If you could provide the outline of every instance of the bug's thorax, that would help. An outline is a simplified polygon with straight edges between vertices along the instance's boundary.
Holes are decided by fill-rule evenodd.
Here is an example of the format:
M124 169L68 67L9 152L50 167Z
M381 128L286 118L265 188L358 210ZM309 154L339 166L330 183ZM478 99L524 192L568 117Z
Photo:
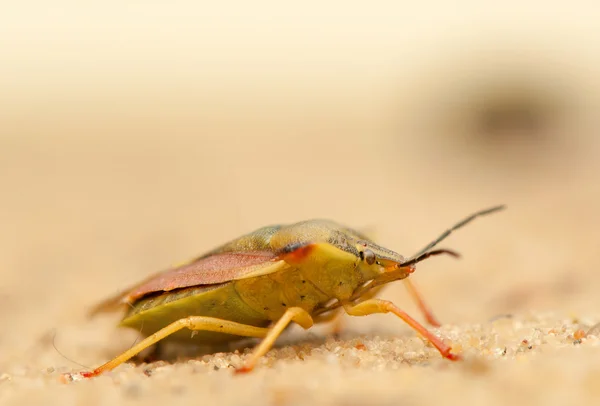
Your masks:
M351 296L356 289L364 283L361 273L357 271L357 258L353 255L338 249L326 243L312 245L308 253L301 257L291 256L287 260L289 267L282 271L262 276L234 281L238 293L246 303L269 319L276 320L290 307L300 307L310 313L316 308L321 306L333 299L345 300Z
M330 299L337 299L341 302L355 299L357 294L365 292L364 285L368 283L377 286L408 277L414 270L415 266L401 267L403 258L398 254L373 244L361 242L357 245L358 255L355 255L329 244L318 244L312 248L313 252L293 265L298 268L301 277L313 285Z
M359 232L329 221L313 220L282 228L272 236L270 243L274 250L284 252L289 251L289 255L283 255L284 259L292 266L300 270L302 276L308 280L329 297L344 301L351 297L356 290L368 281L378 278L391 272L395 275L394 279L401 279L407 276L406 269L400 270L399 265L405 260L402 256L395 252L378 245Z
M402 256L376 244L357 232L329 221L313 220L279 228L271 237L269 243L273 252L279 253L277 258L286 262L288 267L284 270L266 275L235 281L236 289L245 302L258 312L273 320L279 318L290 306L301 307L310 313L334 298L343 303L353 298L368 281L377 280L385 283L408 276L407 269L397 267L404 260Z

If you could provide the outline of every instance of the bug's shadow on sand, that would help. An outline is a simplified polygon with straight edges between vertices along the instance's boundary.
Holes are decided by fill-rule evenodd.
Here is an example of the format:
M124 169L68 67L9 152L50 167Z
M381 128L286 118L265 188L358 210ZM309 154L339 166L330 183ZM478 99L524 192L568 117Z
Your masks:
M303 359L303 354L311 354L315 349L327 353L334 353L336 348L355 349L362 351L369 351L368 347L363 343L375 341L391 344L394 339L408 340L415 335L409 330L400 332L396 331L392 332L385 329L367 332L350 329L337 333L305 332L298 328L287 331L275 344L272 349L277 353L276 358L282 360ZM129 361L136 365L149 364L160 362L171 364L193 360L209 359L218 354L225 354L229 357L235 354L250 354L261 339L248 338L239 340L229 344L221 344L208 346L163 342L157 344L147 351L140 354ZM428 359L419 360L403 361L412 365L417 364L428 365Z

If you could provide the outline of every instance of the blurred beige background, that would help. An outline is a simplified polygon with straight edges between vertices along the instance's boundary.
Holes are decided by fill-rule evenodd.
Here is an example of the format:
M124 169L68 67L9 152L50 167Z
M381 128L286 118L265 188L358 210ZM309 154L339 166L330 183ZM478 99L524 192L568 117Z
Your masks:
M303 3L294 5L278 3L106 2L95 4L34 2L5 5L0 15L0 225L0 376L0 396L16 404L26 401L32 382L55 371L78 369L51 346L54 331L58 349L82 364L97 364L127 347L130 336L113 328L116 318L84 319L85 312L95 302L145 276L264 225L321 217L372 230L383 245L409 256L462 217L484 207L506 202L508 211L476 221L443 244L464 253L461 261L441 258L423 263L414 277L436 313L446 324L483 323L496 315L542 312L600 322L599 268L600 141L597 136L600 101L600 7L593 2L507 2L487 6L474 1L455 2ZM346 322L349 334L412 334L404 324L384 315ZM100 390L91 384L50 390L58 403L78 403ZM382 294L420 318L401 286L389 286ZM227 374L221 374L223 385L245 385ZM426 389L414 403L431 401ZM105 402L126 400L113 393ZM185 377L192 386L204 377Z

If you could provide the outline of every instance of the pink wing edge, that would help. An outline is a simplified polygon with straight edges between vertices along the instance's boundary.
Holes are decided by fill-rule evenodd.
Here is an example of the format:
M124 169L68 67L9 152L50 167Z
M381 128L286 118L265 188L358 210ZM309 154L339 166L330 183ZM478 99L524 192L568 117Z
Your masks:
M264 265L269 265L280 259L279 255L269 251L249 251L247 252L231 252L214 254L194 260L189 263L171 268L157 273L137 284L97 304L87 313L90 317L103 313L118 311L145 296L153 293L170 291L187 287L218 284L227 282L239 277Z

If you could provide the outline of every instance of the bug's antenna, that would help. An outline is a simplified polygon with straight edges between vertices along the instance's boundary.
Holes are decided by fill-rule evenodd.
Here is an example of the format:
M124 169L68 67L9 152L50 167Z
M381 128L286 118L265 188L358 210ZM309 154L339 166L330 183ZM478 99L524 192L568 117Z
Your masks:
M89 367L78 362L68 357L57 348L56 343L56 339L57 331L53 329L52 340L52 347L53 345L55 351L61 356L68 361L87 369L89 369Z
M437 249L439 250L434 250L423 253L420 255L404 262L399 265L401 267L405 267L413 265L431 256L434 256L442 254L447 254L452 256L456 258L460 257L460 254L454 251L446 249Z
M416 254L412 256L399 265L403 267L414 264L430 256L446 253L455 256L459 256L455 252L446 250L428 251L445 239L454 231L469 223L476 218L502 210L507 206L504 205L500 205L477 212L464 219L444 232L437 238Z

